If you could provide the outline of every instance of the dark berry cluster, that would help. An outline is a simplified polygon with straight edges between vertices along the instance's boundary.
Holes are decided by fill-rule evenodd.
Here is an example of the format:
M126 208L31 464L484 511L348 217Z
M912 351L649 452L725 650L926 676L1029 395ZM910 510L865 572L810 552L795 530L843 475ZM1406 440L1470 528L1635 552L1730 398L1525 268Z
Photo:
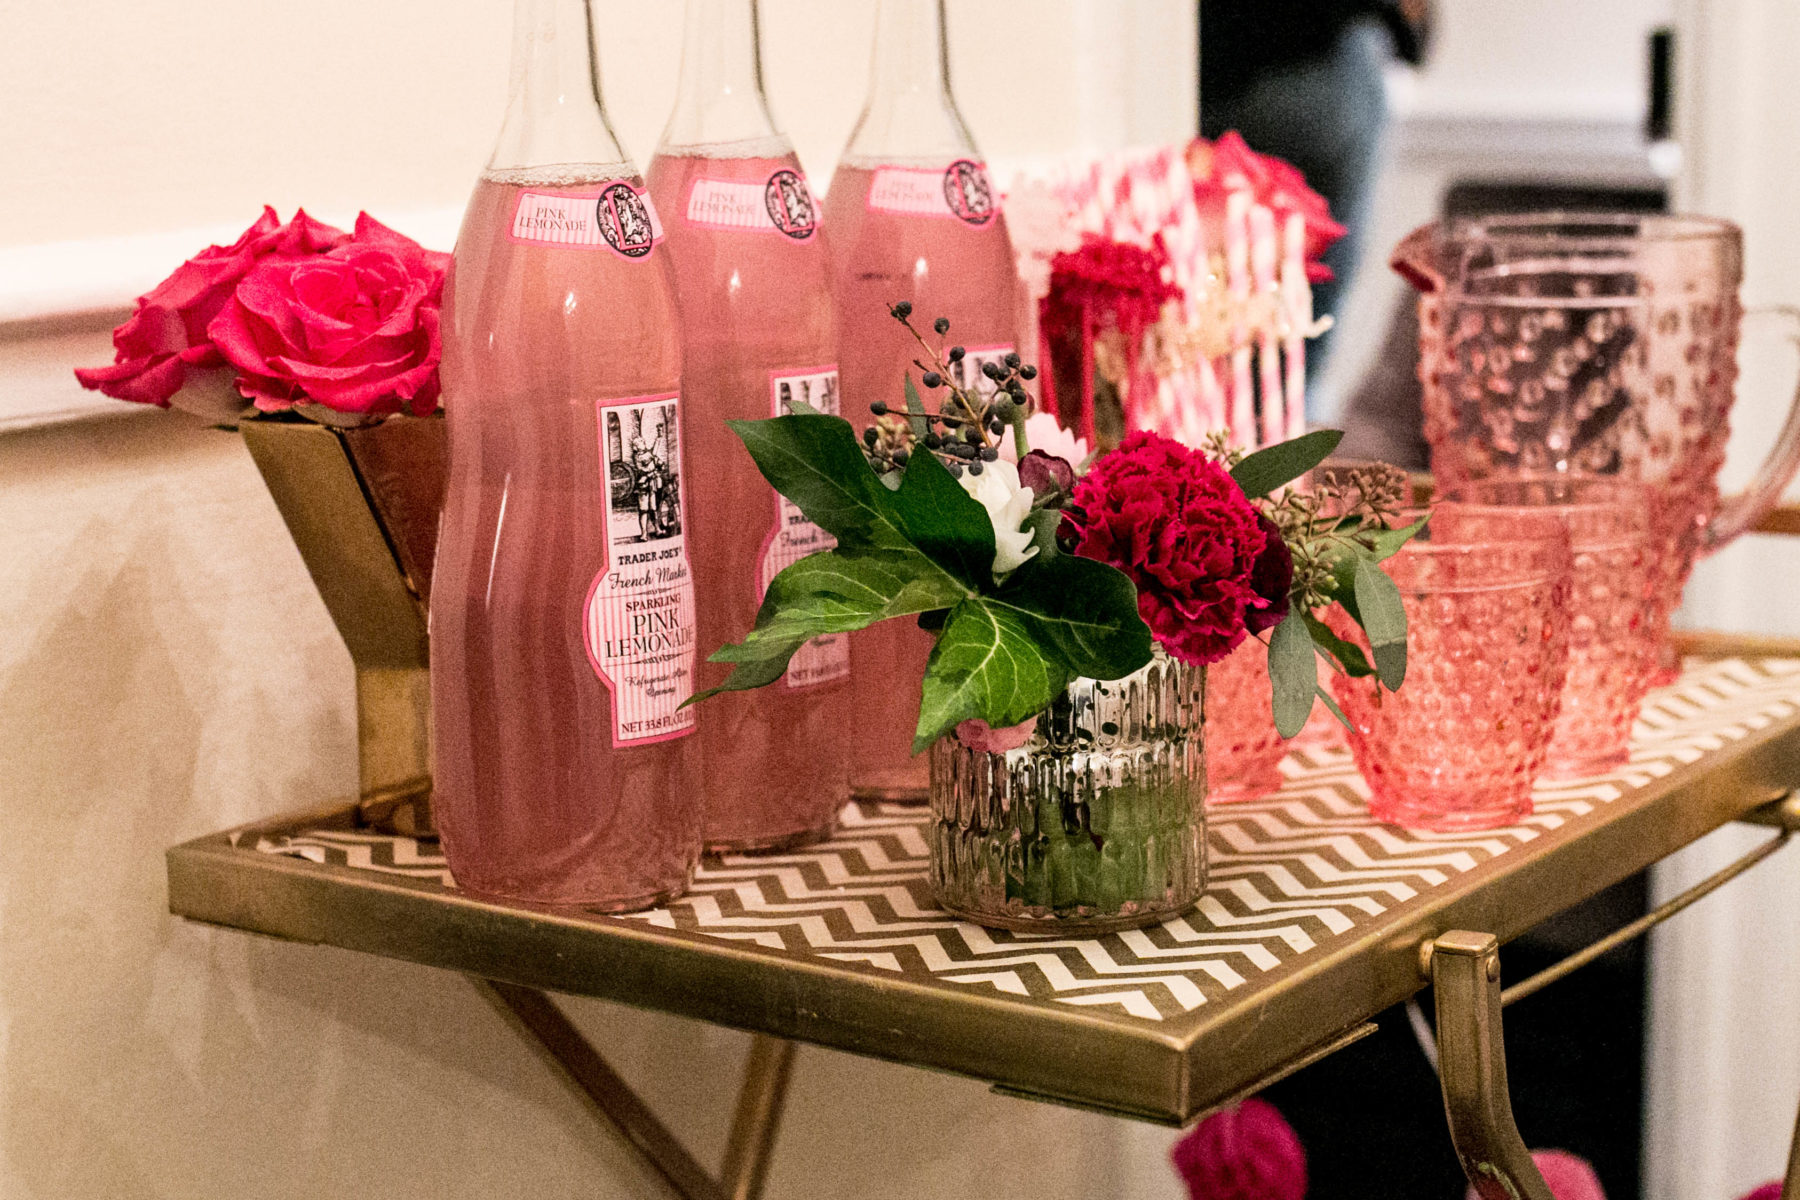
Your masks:
M904 466L921 445L938 456L954 475L982 473L985 464L999 459L998 441L1011 426L1023 448L1023 424L1032 404L1024 384L1035 378L1038 370L1014 353L982 365L980 374L987 382L985 386L973 380L961 385L956 381L967 377L967 349L959 345L933 347L911 323L912 303L903 300L890 306L890 314L911 333L925 354L913 362L921 373L923 412L911 412L878 400L869 407L878 421L864 431L865 446L874 469L881 474ZM948 337L950 320L939 316L931 327L940 340Z

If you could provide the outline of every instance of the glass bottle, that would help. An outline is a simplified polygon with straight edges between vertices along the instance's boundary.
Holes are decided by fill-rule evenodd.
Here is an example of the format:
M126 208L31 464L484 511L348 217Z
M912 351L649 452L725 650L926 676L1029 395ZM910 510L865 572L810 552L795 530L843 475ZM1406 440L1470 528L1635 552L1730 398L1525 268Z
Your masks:
M512 88L502 133L468 207L445 288L442 377L449 432L449 479L431 600L436 812L450 866L460 888L512 900L623 910L648 906L684 890L700 850L700 787L694 709L677 707L693 690L698 641L686 539L679 332L673 281L656 214L600 103L587 0L519 0L516 8Z
M705 662L705 654L749 632L768 583L782 568L833 541L768 486L726 421L780 416L791 399L828 413L838 411L837 351L828 270L813 198L790 141L775 125L761 88L755 0L689 0L677 104L648 172L650 192L665 220L683 322L685 420L692 471L688 496L696 530L692 543L701 648L700 687L721 683L730 666ZM781 681L754 691L725 693L705 701L697 738L707 786L703 836L709 850L745 850L789 845L828 833L846 797L849 639L839 634L803 646Z
M902 379L920 353L910 333L888 314L890 304L911 301L915 326L926 332L940 316L951 323L946 340L967 352L954 367L982 385L981 366L1017 349L1017 273L998 196L951 94L942 0L879 0L869 97L831 182L825 209L838 319L844 412L858 423L869 423L872 402L903 407ZM906 620L890 620L854 636L852 787L862 795L923 801L928 770L925 756L912 757L911 747L931 637Z

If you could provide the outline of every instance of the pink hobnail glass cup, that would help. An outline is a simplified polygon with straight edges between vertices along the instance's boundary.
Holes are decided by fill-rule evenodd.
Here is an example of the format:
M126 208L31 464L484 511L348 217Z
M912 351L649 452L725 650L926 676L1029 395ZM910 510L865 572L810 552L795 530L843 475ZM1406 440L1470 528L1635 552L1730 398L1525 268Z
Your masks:
M1466 540L1454 519L1438 520L1478 506L1441 504L1426 531L1383 565L1400 590L1408 619L1408 656L1405 682L1398 692L1377 691L1372 679L1334 675L1331 688L1351 726L1348 737L1354 759L1371 791L1370 810L1377 819L1409 829L1455 831L1511 825L1531 812L1531 784L1541 773L1557 720L1568 659L1570 549L1561 523L1553 518L1515 520L1508 540ZM1340 635L1363 642L1360 634L1339 610L1327 616Z
M1267 662L1267 647L1260 639L1248 638L1224 659L1206 667L1205 747L1209 805L1254 800L1277 790L1281 784L1280 764L1287 746L1275 727L1272 712L1272 690Z
M1546 759L1545 778L1561 780L1593 776L1628 761L1631 729L1650 684L1658 647L1666 632L1668 607L1650 522L1652 495L1647 487L1623 481L1574 479L1566 476L1520 475L1464 484L1452 489L1445 498L1470 505L1452 505L1445 517L1461 541L1503 536L1512 521L1551 513L1567 530L1572 558L1569 659L1560 712Z

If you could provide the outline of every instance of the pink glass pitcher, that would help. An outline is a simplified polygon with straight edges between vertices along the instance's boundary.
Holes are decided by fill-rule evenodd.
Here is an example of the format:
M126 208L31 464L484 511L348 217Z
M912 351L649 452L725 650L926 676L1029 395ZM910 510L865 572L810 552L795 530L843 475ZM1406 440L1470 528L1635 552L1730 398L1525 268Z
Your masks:
M1425 430L1434 474L1449 487L1480 479L1547 473L1628 478L1650 485L1660 537L1659 584L1670 603L1677 599L1697 553L1710 553L1750 528L1773 506L1800 464L1800 394L1791 406L1777 444L1744 492L1721 502L1716 478L1724 460L1741 318L1742 232L1735 224L1706 216L1539 213L1448 220L1418 228L1396 247L1391 265L1420 291L1421 361ZM1790 309L1755 310L1785 320L1800 343L1800 313Z

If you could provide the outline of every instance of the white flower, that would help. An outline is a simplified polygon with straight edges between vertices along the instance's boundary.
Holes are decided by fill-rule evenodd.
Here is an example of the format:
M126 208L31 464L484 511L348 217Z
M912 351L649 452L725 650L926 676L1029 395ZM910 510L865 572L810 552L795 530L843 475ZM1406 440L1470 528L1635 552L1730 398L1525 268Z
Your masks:
M994 528L996 548L993 570L996 578L1010 573L1036 554L1032 532L1020 529L1030 512L1034 497L1031 490L1021 485L1016 465L1003 459L985 464L979 476L965 469L959 480L963 487L987 512Z
M1087 441L1060 426L1055 416L1046 412L1038 412L1026 419L1026 434L1030 449L1065 459L1079 472L1091 453ZM1017 463L1015 440L1009 430L1001 439L999 449L1004 460Z

